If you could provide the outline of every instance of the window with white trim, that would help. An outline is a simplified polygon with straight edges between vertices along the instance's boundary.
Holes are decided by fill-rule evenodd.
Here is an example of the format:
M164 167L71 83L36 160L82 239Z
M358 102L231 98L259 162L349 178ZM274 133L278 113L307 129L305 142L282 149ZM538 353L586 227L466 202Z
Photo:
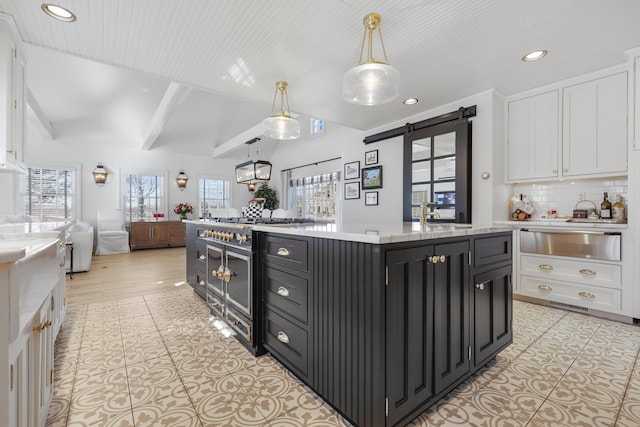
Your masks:
M27 173L21 180L21 193L23 201L23 210L24 214L31 216L34 221L44 221L54 219L70 219L75 217L76 198L75 172L74 168L28 168Z
M132 172L123 174L124 192L124 208L126 221L142 221L155 219L154 214L160 213L165 214L167 203L166 197L165 178L163 174L145 172L141 173Z
M198 216L201 218L207 218L212 209L225 209L230 207L230 181L228 180L217 178L199 178L198 183Z

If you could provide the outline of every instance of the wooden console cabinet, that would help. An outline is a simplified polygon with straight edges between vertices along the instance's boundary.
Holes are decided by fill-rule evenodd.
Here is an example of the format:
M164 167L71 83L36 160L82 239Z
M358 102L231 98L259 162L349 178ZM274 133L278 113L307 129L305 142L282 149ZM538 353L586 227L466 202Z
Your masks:
M185 224L180 221L159 221L155 222L132 222L130 225L130 244L131 250L147 248L155 248L181 246L185 246L186 238Z

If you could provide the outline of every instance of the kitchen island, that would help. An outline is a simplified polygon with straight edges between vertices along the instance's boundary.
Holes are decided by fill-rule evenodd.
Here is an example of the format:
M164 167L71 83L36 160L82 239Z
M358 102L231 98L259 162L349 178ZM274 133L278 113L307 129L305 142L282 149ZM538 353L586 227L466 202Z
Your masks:
M420 225L415 222L388 226L319 224L253 225L253 238L256 249L257 321L256 332L263 347L353 423L359 426L388 426L405 425L474 373L512 342L512 230L507 227L474 227L467 225Z

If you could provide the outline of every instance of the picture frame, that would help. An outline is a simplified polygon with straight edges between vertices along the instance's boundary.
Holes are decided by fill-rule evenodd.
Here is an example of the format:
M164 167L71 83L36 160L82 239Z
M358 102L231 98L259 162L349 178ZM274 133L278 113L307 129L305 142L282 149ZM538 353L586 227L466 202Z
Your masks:
M360 177L360 162L358 161L353 161L355 162L345 163L344 168L344 179L346 180L355 179L359 179Z
M362 169L362 189L364 190L381 188L383 187L382 174L382 165L368 167Z
M359 199L360 197L360 189L359 182L350 182L344 184L344 199L347 200Z
M366 192L365 195L365 206L377 206L378 204L378 191L373 191L371 192Z
M365 165L373 165L378 163L378 150L374 150L366 152L365 153Z

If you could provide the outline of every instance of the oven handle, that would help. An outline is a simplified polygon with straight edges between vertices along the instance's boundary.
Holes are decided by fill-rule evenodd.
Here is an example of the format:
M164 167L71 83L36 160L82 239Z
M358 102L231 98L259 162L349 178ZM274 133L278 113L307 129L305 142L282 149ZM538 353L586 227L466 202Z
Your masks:
M521 231L526 232L530 232L550 234L580 234L603 235L608 235L621 236L622 232L613 232L595 231L573 230L564 230L560 231L558 230L536 229L534 230L523 228L522 227Z

